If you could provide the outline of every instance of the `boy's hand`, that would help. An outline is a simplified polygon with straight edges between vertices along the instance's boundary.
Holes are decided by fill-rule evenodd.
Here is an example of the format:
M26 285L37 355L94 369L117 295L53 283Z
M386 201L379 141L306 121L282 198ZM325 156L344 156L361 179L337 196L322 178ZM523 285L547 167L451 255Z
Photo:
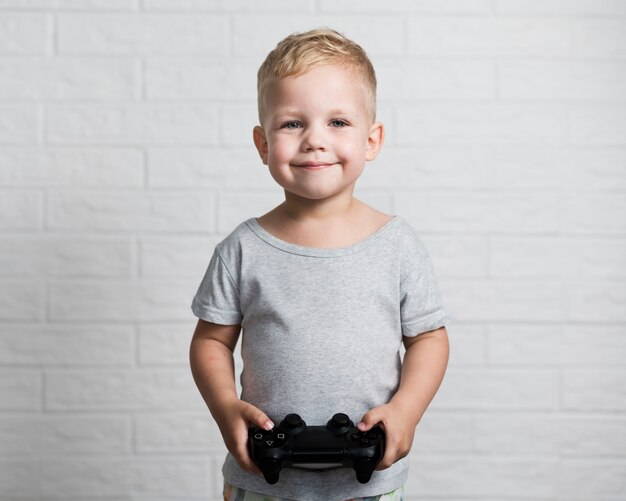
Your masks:
M367 412L357 426L360 431L367 431L377 424L382 428L385 433L385 449L384 456L377 465L376 470L383 470L388 468L400 459L408 455L413 442L416 424L399 407L390 402L390 403L374 408Z
M265 413L254 406L238 399L223 407L219 417L218 425L222 434L224 442L230 453L234 456L238 463L244 470L261 475L261 471L252 460L247 450L248 428L251 424L267 430L273 429L274 425Z

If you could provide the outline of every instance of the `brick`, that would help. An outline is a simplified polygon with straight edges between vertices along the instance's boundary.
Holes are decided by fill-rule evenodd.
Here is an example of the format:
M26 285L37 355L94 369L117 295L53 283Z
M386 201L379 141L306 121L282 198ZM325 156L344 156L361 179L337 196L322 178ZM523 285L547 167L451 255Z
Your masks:
M52 105L48 106L47 125L47 136L50 143L63 144L88 144L121 145L150 143L163 144L200 144L213 145L217 143L217 111L214 106L204 105L150 103L145 104L131 103L116 104L92 104Z
M55 321L134 321L138 320L149 321L172 321L189 320L190 316L189 310L191 301L197 289L197 283L184 282L171 280L146 280L144 281L57 281L49 284L49 318Z
M558 402L559 387L558 380L558 372L554 370L539 369L529 370L491 369L458 369L450 368L447 373L445 380L433 404L433 408L438 410L515 410L520 411L543 410L556 410Z
M547 457L557 455L561 450L562 418L543 414L527 413L523 415L507 413L492 412L477 415L474 420L475 442L475 452L482 455L493 455L502 454L505 450L507 455L513 456L524 455L530 455Z
M190 187L217 190L234 190L243 189L258 190L269 189L273 190L276 185L268 171L267 167L263 165L256 150L250 141L249 147L243 148L226 147L220 148L149 148L148 153L148 186L161 188Z
M40 472L39 463L30 459L26 460L20 459L15 460L4 459L0 459L0 496L11 501L14 499L22 499L26 497L31 497L34 499L40 499L41 491L39 482L32 479L39 479Z
M474 421L471 415L460 413L427 411L416 429L411 454L418 457L446 453L456 454L473 452L474 448Z
M141 265L141 277L165 277L178 278L187 277L199 280L204 273L211 257L215 246L223 237L219 236L203 237L142 237L140 241L139 258Z
M523 56L534 57L564 56L578 53L572 50L572 25L567 20L534 18L501 18L497 17L477 18L451 17L416 17L408 19L408 54L418 56L460 56L491 57L519 57Z
M370 14L374 13L391 14L389 13L405 15L409 13L450 15L451 14L486 14L490 12L491 8L489 1L485 0L448 0L444 1L438 0L428 0L416 2L411 0L397 0L392 3L383 4L375 0L360 0L358 3L358 11ZM320 0L320 7L322 11L330 12L351 13L355 12L355 4L354 0Z
M342 17L335 15L317 15L299 14L277 15L241 15L234 18L233 37L233 49L236 56L259 57L259 64L269 51L273 49L280 40L291 33L305 31L321 26L327 26L334 27L348 37L357 41L370 56L395 56L404 54L404 24L402 18L391 16L356 16Z
M451 278L455 279L476 277L483 278L487 276L488 262L488 243L483 237L471 237L457 236L453 237L437 235L424 234L419 236L426 247L432 259L437 277L442 278Z
M11 320L32 321L42 319L44 315L45 303L45 287L43 283L38 280L12 279L0 279L0 320Z
M278 186L268 192L228 193L220 194L218 201L218 231L224 234L228 234L238 225L245 220L251 217L257 217L269 211L284 201L284 195Z
M211 451L225 454L227 451L218 427L208 411L200 414L192 414L162 415L136 416L135 421L136 436L135 440L137 452L142 454L153 453L173 453L204 452Z
M228 147L242 147L247 146L250 151L255 151L252 139L252 129L259 123L256 102L250 102L244 105L228 105L222 106L220 113L220 121L221 125L220 134L220 145Z
M613 364L624 364L623 354L626 349L626 340L623 335L623 329L615 326L597 324L593 326L570 324L565 326L555 325L513 325L489 327L488 344L489 361L493 364L522 365L530 366L538 364L580 367L596 365L604 367Z
M215 197L209 193L160 192L128 191L82 191L78 192L55 192L49 197L48 220L49 227L59 230L63 229L109 231L128 231L159 232L168 231L176 233L185 232L193 233L214 231Z
M558 469L557 484L557 491L561 499L584 500L590 499L617 500L626 496L626 485L623 480L626 476L626 463L623 459L617 460L595 459L591 460L571 459L564 459Z
M602 323L611 322L626 322L626 310L624 306L626 302L626 282L621 282L605 282L577 283L569 284L564 294L566 302L566 310L567 318L572 321L585 322L593 321Z
M437 61L419 60L387 61L383 59L375 65L378 83L377 96L380 101L397 100L440 99L465 99L469 100L494 98L497 94L496 89L496 69L494 64L489 62L465 61Z
M479 496L483 499L489 495L497 499L509 498L510 493L523 492L527 499L552 498L556 493L555 478L558 466L556 460L533 457L529 458L511 458L499 456L481 457L447 455L412 458L409 477L405 486L406 496L417 495L421 496L430 495L444 496L448 499L465 496Z
M498 74L500 95L503 99L527 99L540 100L544 99L554 101L567 100L626 101L626 64L620 62L572 61L563 62L557 61L544 62L540 61L534 62L508 62L499 64L499 70Z
M42 396L41 374L38 370L20 369L6 369L0 368L0 411L37 411L41 408Z
M148 99L214 99L223 102L227 100L255 100L257 95L256 86L256 75L260 61L242 61L202 59L189 60L167 59L153 59L147 60L145 78L146 94Z
M45 409L52 411L125 411L183 409L192 410L199 410L205 407L188 370L98 370L71 370L47 372L45 382Z
M475 420L476 452L480 454L498 454L504 451L513 456L522 455L537 455L550 456L559 455L563 457L574 456L612 455L618 457L623 453L625 442L626 420L620 417L601 416L555 415L538 414L516 415L497 413L478 415Z
M563 217L563 227L565 231L577 234L585 234L590 235L597 234L620 235L626 234L626 198L620 193L606 193L602 194L584 194L566 198Z
M51 9L58 10L131 10L136 9L138 0L0 0L0 9L6 9L49 10Z
M426 103L420 106L410 105L397 109L398 131L398 144L407 145L424 145L428 146L446 144L454 145L465 144L477 145L492 144L502 144L561 145L567 141L568 125L567 109L561 105L528 103L524 104L501 103L459 104L453 106L447 103L437 104Z
M600 415L578 416L566 416L557 419L560 424L560 446L562 454L575 457L612 456L623 459L623 452L626 448L626 419L621 416L606 416Z
M494 237L490 239L490 275L495 277L540 278L555 278L568 279L575 275L579 279L613 279L626 278L626 271L623 267L623 257L626 253L626 239L620 239L596 237L592 239L580 238L567 238L551 236L539 237L528 236L523 238L515 237Z
M110 148L106 149L44 148L7 148L0 150L0 182L5 186L25 187L30 186L62 187L144 187L144 162L142 153L137 149Z
M509 0L496 0L495 5L496 12L501 14L514 15L566 16L588 16L592 15L607 16L620 16L626 14L626 7L621 1L605 0L580 0L573 2L566 0L527 0L523 2L512 2Z
M0 144L30 144L39 142L40 128L40 120L38 114L38 110L34 105L28 104L0 104Z
M536 193L465 193L443 194L431 193L412 193L398 192L394 196L396 210L405 216L409 223L419 232L432 232L436 233L451 232L458 234L492 232L505 233L553 233L559 226L559 199L550 194Z
M563 385L562 394L563 408L567 410L580 411L624 411L626 407L626 388L624 384L624 371L619 369L593 370L572 370L563 371Z
M0 94L3 98L63 100L76 99L123 99L132 100L139 91L138 73L135 62L131 60L103 60L62 58L56 59L0 60Z
M388 189L405 190L412 189L449 190L453 189L466 190L474 188L479 189L489 186L493 168L493 157L487 148L469 146L441 147L425 147L418 149L401 146L384 146L376 160L367 164L363 173L356 184L364 188L382 190Z
M488 99L496 96L496 70L493 63L470 61L446 61L410 60L389 62L382 60L376 66L376 75L378 82L378 98L382 101L396 100L439 99Z
M50 235L27 235L11 237L0 237L0 276L47 276L68 277L75 276L126 277L130 276L133 257L130 241L126 239L113 237L62 237Z
M94 14L62 14L58 16L58 49L61 54L143 55L150 55L191 54L217 56L227 54L228 46L224 41L228 39L229 28L227 16L218 16L173 14L169 13L165 15L145 13L141 15L120 13Z
M451 367L478 366L484 365L486 357L486 330L483 326L465 325L460 325L454 320L451 325L447 327L450 346L449 364Z
M517 189L521 191L532 190L552 190L558 193L610 191L626 188L626 153L618 149L574 148L508 147L496 147L495 160L490 163L488 172L489 182L488 187L495 189Z
M8 416L0 417L0 450L14 457L29 456L40 456L83 454L122 454L130 452L130 427L125 417L108 417L31 415L16 417Z
M615 104L580 104L573 107L570 120L571 134L571 141L576 144L584 146L624 146L626 142L626 104L617 103Z
M156 325L142 325L139 330L138 345L138 360L141 365L161 367L166 366L189 367L189 347L196 323L195 318L189 309L188 321L183 323ZM198 284L202 275L198 274ZM191 297L188 304L191 305Z
M50 51L52 26L51 20L48 16L44 15L25 13L4 13L0 18L0 55L5 56L21 56L46 55Z
M212 486L206 474L209 467L204 459L196 457L132 458L121 457L117 458L79 459L65 459L42 462L40 480L43 492L51 496L64 498L91 497L95 491L100 496L125 497L129 496L136 497L144 496L153 499L157 496L182 497L188 499L194 496L202 497L208 495Z
M98 325L68 326L47 325L30 327L16 325L4 327L0 335L0 365L17 365L47 367L64 366L131 366L134 361L134 331L131 327Z
M212 0L210 3L205 0L144 0L143 4L146 10L173 10L178 12L187 10L196 11L232 12L236 14L251 12L269 12L273 11L282 13L287 12L315 12L315 0L302 0L295 4L289 0L266 0L263 2L250 2L247 0Z
M585 19L578 19L571 22L571 43L572 53L579 57L594 57L599 59L616 56L623 57L626 53L626 37L623 36L623 19L618 17L610 19L595 18ZM619 3L615 1L615 6Z
M40 228L42 224L42 212L43 198L42 193L38 191L26 190L10 191L2 190L0 193L0 230L35 230Z
M442 294L449 308L454 314L455 321L472 322L534 322L556 322L564 320L565 316L561 284L543 281L487 280L459 281L440 280Z

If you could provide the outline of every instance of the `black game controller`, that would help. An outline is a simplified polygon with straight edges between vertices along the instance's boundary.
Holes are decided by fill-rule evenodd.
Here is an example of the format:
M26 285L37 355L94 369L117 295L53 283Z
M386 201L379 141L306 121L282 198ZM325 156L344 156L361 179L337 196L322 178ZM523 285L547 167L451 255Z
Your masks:
M329 469L327 465L352 466L360 483L368 483L377 464L384 454L384 432L378 425L366 432L359 431L346 414L338 413L324 426L309 426L296 414L288 414L278 426L269 431L255 426L249 427L248 450L252 459L262 472L267 482L271 484L278 482L280 472L283 465L294 468L320 471L311 465L327 466L322 471ZM299 465L309 465L308 469Z

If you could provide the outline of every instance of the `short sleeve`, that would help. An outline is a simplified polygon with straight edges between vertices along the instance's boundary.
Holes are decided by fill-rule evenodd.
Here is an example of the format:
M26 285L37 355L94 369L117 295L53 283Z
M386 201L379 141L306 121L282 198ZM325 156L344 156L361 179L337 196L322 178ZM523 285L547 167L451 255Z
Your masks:
M199 319L222 325L236 325L241 323L242 319L240 308L238 287L235 280L229 271L221 257L216 248L203 279L193 300L191 308L193 312Z
M413 337L419 334L437 329L446 325L449 320L449 314L444 305L442 299L436 279L433 264L424 246L417 239L412 248L407 250L403 264L403 271L401 279L401 301L400 305L401 315L402 335L409 337Z

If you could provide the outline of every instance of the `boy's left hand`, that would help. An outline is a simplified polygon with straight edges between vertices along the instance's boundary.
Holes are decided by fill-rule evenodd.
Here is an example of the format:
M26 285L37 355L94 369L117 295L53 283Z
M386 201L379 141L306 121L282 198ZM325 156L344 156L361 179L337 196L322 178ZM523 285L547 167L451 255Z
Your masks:
M367 431L377 424L382 428L385 433L385 449L384 456L377 465L376 470L383 470L388 468L400 459L408 455L413 442L416 425L399 407L390 402L390 403L374 408L367 412L357 426L360 431Z

